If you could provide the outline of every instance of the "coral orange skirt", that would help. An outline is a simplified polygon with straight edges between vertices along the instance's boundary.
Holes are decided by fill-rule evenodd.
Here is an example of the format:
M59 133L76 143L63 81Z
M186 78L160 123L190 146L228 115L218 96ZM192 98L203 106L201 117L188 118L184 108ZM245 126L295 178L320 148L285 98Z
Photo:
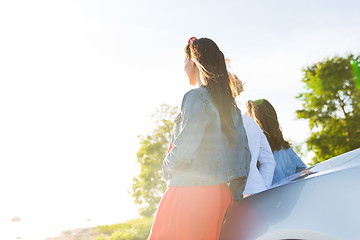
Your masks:
M148 240L218 240L223 220L228 207L233 201L233 196L227 184L221 184L212 186L190 186L182 187L174 186L167 189L159 205Z

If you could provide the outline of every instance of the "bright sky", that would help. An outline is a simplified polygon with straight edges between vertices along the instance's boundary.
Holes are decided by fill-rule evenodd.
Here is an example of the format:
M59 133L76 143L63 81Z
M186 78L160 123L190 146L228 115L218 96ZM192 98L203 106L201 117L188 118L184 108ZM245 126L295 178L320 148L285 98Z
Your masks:
M0 192L0 229L9 229L8 236L21 234L25 240L57 234L60 229L86 225L109 224L124 221L137 216L137 211L129 192L133 178L137 173L136 153L139 146L137 136L149 133L153 127L150 116L161 103L179 105L184 93L190 89L183 71L184 48L190 36L212 38L231 61L231 69L246 85L246 90L238 100L241 110L248 99L266 98L273 104L277 111L285 137L295 142L303 142L310 133L305 121L296 120L295 110L300 108L301 104L295 97L303 90L301 69L310 64L338 54L342 56L350 52L359 55L360 43L359 14L360 2L356 0L350 1L311 0L293 1L282 0L232 1L123 1L76 1L72 0L56 1L5 1L0 2ZM21 223L9 223L15 215L23 218Z

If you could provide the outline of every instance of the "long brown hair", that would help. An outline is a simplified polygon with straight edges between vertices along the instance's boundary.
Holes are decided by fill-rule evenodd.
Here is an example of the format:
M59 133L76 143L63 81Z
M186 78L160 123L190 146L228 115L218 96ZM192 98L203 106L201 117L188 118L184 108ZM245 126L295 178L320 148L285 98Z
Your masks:
M276 112L273 106L265 99L259 99L254 101L249 100L246 104L247 111L250 116L257 122L264 132L267 138L273 152L276 150L280 150L281 148L288 149L291 145L286 141L284 140L283 136L278 120Z
M235 128L232 115L234 107L236 106L235 97L237 94L235 86L233 81L230 81L228 72L226 66L226 62L223 54L218 47L215 42L207 38L201 38L199 39L193 38L185 48L186 58L192 60L198 67L204 86L208 91L212 99L215 106L219 112L221 124L221 128L227 137L230 143L233 143L233 133Z

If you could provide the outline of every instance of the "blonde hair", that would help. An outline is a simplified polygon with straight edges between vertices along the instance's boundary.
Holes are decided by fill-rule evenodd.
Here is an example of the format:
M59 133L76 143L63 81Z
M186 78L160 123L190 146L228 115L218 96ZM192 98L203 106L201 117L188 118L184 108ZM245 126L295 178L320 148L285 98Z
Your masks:
M235 74L228 72L231 86L230 86L233 90L233 97L235 98L240 95L240 93L244 91L244 86L242 82Z

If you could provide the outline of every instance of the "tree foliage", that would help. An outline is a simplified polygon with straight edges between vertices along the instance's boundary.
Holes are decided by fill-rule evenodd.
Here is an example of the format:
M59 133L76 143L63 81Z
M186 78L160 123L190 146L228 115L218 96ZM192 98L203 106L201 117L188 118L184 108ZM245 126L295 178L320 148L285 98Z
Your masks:
M166 184L163 178L162 171L162 163L168 149L171 137L171 133L173 126L173 121L178 111L178 107L173 107L163 104L160 108L156 110L152 117L155 121L155 128L148 136L139 136L140 144L140 148L137 153L137 160L140 165L141 170L139 175L134 177L133 181L132 194L135 200L135 203L141 205L140 214L143 216L152 216L155 212L162 195L166 189Z
M315 153L313 160L313 164L317 163L346 152L360 147L360 92L357 88L351 65L354 59L359 60L359 56L350 55L344 58L337 56L332 58L328 58L323 61L307 67L303 69L304 76L301 82L305 83L305 91L296 97L302 101L302 109L296 111L298 118L308 119L310 128L312 132L311 136L306 140L307 148Z

